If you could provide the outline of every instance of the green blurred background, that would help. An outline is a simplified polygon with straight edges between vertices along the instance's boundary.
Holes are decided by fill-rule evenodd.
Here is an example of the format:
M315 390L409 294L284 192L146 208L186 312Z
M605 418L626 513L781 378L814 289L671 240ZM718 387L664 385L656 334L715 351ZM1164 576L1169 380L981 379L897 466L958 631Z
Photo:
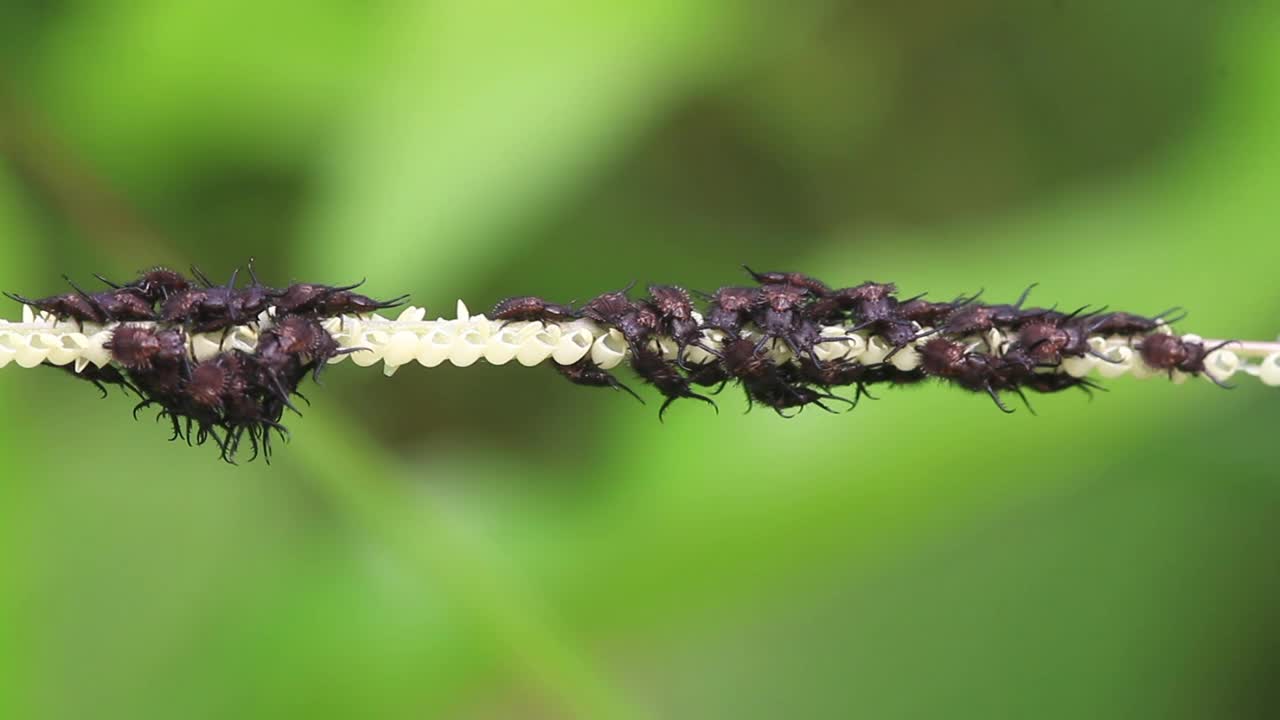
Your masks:
M1006 418L985 399L932 387L892 392L840 417L812 411L786 422L726 391L718 418L697 403L674 405L665 422L623 395L572 387L544 367L405 368L392 379L346 364L334 369L273 465L224 466L213 451L168 443L164 426L128 418L129 403L47 371L0 370L0 715L17 718L439 717L443 718L1112 717L1272 717L1280 638L1276 392L1244 378L1237 390L1122 379L1093 401L1068 393ZM981 288L1000 300L1039 280L1035 301L1155 312L1179 303L1192 311L1184 330L1266 340L1280 331L1275 189L1280 185L1280 7L1276 3L1128 0L586 2L88 1L4 0L0 15L0 287L36 295L58 291L60 273L126 275L146 265L195 263L222 277L253 255L268 282L368 280L371 295L406 293L446 317L459 296L480 310L508 293L578 300L636 279L709 289L744 280L738 264L808 271L840 284L879 279L944 298Z

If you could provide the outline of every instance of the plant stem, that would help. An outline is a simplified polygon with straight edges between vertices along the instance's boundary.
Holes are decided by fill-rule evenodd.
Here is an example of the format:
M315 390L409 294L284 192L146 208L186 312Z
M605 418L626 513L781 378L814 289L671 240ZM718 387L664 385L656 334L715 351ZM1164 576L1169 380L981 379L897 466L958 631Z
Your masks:
M1257 341L1242 341L1232 340L1223 348L1229 350L1241 357L1263 358L1273 354L1280 353L1280 341L1273 342ZM1229 341L1213 339L1204 339L1203 343L1209 348Z

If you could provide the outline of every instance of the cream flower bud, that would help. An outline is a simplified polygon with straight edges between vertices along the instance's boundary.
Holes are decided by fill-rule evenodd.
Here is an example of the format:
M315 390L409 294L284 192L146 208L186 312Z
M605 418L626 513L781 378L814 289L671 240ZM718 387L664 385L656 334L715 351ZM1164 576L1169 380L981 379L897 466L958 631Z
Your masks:
M1263 383L1269 386L1280 386L1280 352L1268 354L1262 361L1259 366L1259 377Z
M530 329L537 329L522 340L520 348L516 354L516 360L522 365L529 367L539 364L548 359L554 351L560 339L561 333L559 326L555 325L544 326L540 323L530 323Z
M467 367L475 363L483 356L488 343L487 325L483 330L475 327L469 327L465 329L455 337L454 342L450 349L449 361L456 367Z
M491 364L498 365L503 365L513 360L520 347L519 328L508 326L490 335L486 342L483 355L485 360Z
M419 351L421 339L418 335L407 330L391 333L385 344L382 354L382 360L387 367L397 367L406 364L415 359ZM353 358L354 362L360 363L361 358ZM353 355L362 355L367 353L353 353Z
M919 353L914 346L908 346L896 352L890 360L891 364L899 370L906 372L914 370L920 366L921 358Z
M570 365L579 361L589 353L595 340L594 336L589 328L581 324L571 325L566 326L566 331L562 336L552 355L555 362L562 365Z
M871 336L866 339L866 346L858 360L865 365L869 365L882 362L888 353L892 350L891 346L878 336Z
M1062 365L1063 371L1072 376L1079 378L1087 375L1095 369L1096 365L1100 362L1096 357L1089 355L1085 355L1078 357L1071 357L1063 358Z
M591 352L592 362L603 369L611 369L621 364L627 354L628 349L622 334L615 329L610 329L607 333L598 338L592 347Z
M366 351L351 353L352 363L362 367L369 367L378 363L382 358L391 334L381 330L369 330L361 334L361 342L356 344L370 349Z
M1209 354L1205 359L1205 373L1220 381L1225 381L1240 370L1241 362L1238 354L1224 348Z
M452 348L454 338L445 326L437 324L426 335L419 344L419 353L416 359L420 364L428 368L440 365L447 359Z
M1132 370L1134 366L1136 355L1131 348L1121 345L1109 347L1103 354L1111 361L1100 361L1095 368L1101 376L1107 378L1114 378L1119 377Z

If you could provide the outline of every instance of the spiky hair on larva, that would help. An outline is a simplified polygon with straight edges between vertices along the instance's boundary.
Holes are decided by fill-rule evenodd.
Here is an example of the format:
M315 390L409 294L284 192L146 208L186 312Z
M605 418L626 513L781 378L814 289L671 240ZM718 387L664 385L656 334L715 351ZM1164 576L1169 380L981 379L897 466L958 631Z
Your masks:
M97 276L107 288L89 292L67 279L71 292L40 298L5 293L23 306L20 322L0 321L0 367L58 366L106 393L110 385L137 396L134 414L153 407L172 429L171 439L199 445L213 439L223 460L231 463L244 450L270 461L273 438L288 439L285 412L301 414L294 400L306 378L348 358L361 368L380 364L388 377L404 365L548 364L573 384L611 389L646 402L614 373L624 365L660 395L659 420L677 400L688 399L719 409L711 396L728 384L739 385L749 406L761 404L788 418L810 405L829 412L848 410L880 388L930 381L987 396L1003 413L1015 412L1006 401L1013 394L1031 411L1027 395L1102 389L1095 378L1164 376L1176 383L1199 377L1224 388L1235 375L1253 376L1268 386L1280 386L1280 342L1210 340L1171 329L1184 315L1177 307L1151 316L1082 307L1070 312L1026 305L1034 284L1012 304L986 304L976 295L932 302L921 295L900 300L895 284L872 282L840 287L797 272L747 270L750 280L707 293L652 283L644 293L631 292L635 284L601 294L576 307L528 295L499 300L490 316L474 314L459 300L454 318L428 319L426 309L408 305L393 318L378 313L403 305L407 295L383 301L354 292L363 282L334 285L301 282L277 289L261 284L250 262L248 284L215 282L193 266L192 278L159 266L124 284Z

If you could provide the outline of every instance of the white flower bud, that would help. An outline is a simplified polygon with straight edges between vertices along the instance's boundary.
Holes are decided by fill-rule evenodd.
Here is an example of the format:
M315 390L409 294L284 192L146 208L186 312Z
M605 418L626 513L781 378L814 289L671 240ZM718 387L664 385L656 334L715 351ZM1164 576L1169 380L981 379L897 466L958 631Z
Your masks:
M426 309L422 307L408 306L397 316L395 322L400 323L416 323L424 321L426 314Z
M436 367L446 360L452 348L454 339L452 335L444 325L436 324L425 336L419 345L419 352L417 359L420 364L426 367Z
M627 355L627 346L622 334L615 329L610 329L607 333L599 337L593 345L591 351L592 362L603 369L611 369L619 365Z
M1239 356L1235 353L1224 348L1210 353L1205 360L1205 373L1220 382L1226 380L1239 371L1241 364Z
M1062 363L1062 369L1071 376L1079 378L1088 375L1096 366L1100 362L1096 357L1089 355L1078 357L1071 357L1063 358Z
M48 332L36 334L32 339L32 345L43 349L45 353L45 362L59 366L71 364L79 354L79 347L70 338L74 335L79 336L83 341L84 337L81 333L58 333Z
M21 367L29 369L41 365L47 355L47 350L34 345L35 335L16 335L14 348L14 361Z
M1100 361L1096 367L1098 373L1105 378L1114 378L1119 377L1131 371L1135 362L1135 353L1131 348L1120 345L1108 348L1103 354L1112 362Z
M366 351L351 353L352 362L361 367L368 367L376 364L381 361L390 337L389 333L379 330L370 330L362 333L361 340L357 345L370 348Z
M870 365L882 362L884 358L892 348L884 340L877 336L870 336L866 341L866 348L860 356L859 361L865 365Z
M579 326L567 328L567 332L563 334L552 355L555 362L562 365L570 365L579 361L590 352L595 339L589 328Z
M420 350L420 337L414 333L406 330L392 333L386 342L382 354L382 359L387 367L399 367L415 359ZM360 362L361 358L353 358L353 362ZM352 355L361 355L366 353L355 353Z
M911 371L916 369L920 366L921 358L919 353L914 346L907 346L897 352L890 360L891 364L898 369L905 372Z
M1280 352L1268 354L1261 362L1259 368L1259 377L1263 383L1269 386L1280 386Z
M555 325L548 325L524 338L516 355L516 360L521 364L527 367L531 367L548 359L554 351L560 339L560 328ZM531 326L540 326L542 323L531 323Z
M492 365L503 365L513 360L520 347L518 328L508 326L489 336L486 342L483 354L484 359Z
M449 360L455 367L467 367L475 363L483 356L488 345L488 337L485 331L473 327L465 330L456 337L451 349Z

